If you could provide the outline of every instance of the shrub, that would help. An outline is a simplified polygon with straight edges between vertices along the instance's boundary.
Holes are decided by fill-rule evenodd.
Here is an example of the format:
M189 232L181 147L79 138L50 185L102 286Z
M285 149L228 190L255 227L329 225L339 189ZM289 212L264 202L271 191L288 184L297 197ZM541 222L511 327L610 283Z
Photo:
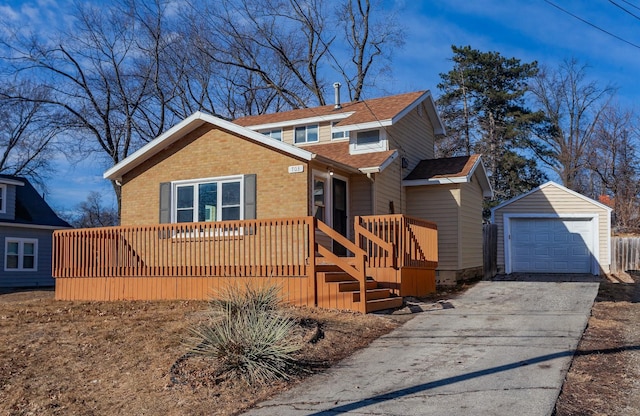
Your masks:
M297 367L292 355L303 346L292 338L293 330L297 324L295 320L290 319L278 311L280 288L272 286L241 290L237 287L232 287L221 293L220 297L210 302L215 317L210 324L200 326L191 330L194 341L191 351L196 354L214 358L220 367L221 372L240 377L250 384L265 383L279 378L288 379L292 371Z
M238 284L230 285L221 290L209 303L213 313L225 315L229 314L234 315L243 310L252 309L265 312L274 311L279 307L282 301L280 285L270 284L256 286L252 286L247 283L242 287Z

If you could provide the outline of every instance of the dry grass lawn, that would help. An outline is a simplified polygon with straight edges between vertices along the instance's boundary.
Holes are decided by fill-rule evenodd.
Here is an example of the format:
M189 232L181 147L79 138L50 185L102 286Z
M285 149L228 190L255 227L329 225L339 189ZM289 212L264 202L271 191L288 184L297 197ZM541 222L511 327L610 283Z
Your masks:
M0 415L94 415L117 414L154 415L186 415L235 414L287 387L300 379L253 388L240 381L211 377L208 363L199 357L179 360L188 350L183 343L191 326L206 319L207 302L72 302L54 301L52 291L28 291L0 295ZM311 332L319 330L317 343L307 342L299 358L314 362L317 371L365 346L374 339L396 327L398 323L388 317L298 308L292 308L291 313L301 318Z

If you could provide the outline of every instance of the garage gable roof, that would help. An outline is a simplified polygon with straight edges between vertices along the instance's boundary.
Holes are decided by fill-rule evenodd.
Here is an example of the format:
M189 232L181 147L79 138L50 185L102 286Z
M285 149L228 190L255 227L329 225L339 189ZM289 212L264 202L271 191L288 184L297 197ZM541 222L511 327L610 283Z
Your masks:
M548 181L540 186L520 195L502 203L491 209L491 213L492 221L493 222L495 210L496 211L500 209L522 199L547 187L555 187L583 200L609 212L612 212L612 208L572 190L552 181Z
M493 196L493 192L485 169L480 155L475 155L446 158L421 160L418 164L404 179L402 183L405 186L439 185L455 183L465 183L470 182L472 177L476 174L484 196L489 198Z
M210 124L271 148L282 151L291 155L308 161L312 159L314 155L308 151L292 145L272 139L262 134L249 129L211 115L198 111L173 127L121 161L105 172L102 176L106 179L116 180L121 179L123 175L138 166L151 157L157 154L189 133L206 124Z

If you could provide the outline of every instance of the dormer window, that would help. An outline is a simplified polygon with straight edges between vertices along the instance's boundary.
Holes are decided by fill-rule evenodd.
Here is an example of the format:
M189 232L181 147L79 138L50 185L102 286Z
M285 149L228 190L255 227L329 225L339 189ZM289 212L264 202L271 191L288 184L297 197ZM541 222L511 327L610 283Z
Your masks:
M357 133L356 142L357 147L369 146L373 146L378 147L380 142L380 130L369 130L367 131L362 131Z
M318 142L319 138L318 131L318 125L316 124L314 125L301 126L295 128L294 138L294 142L297 144L303 143Z
M272 129L274 130L262 131L261 133L275 140L282 141L282 129Z
M333 131L334 126L339 122L337 121L332 123L332 140L347 139L349 139L350 135L349 136L349 131Z
M350 154L367 153L388 150L388 145L385 129L372 129L370 130L366 130L354 132L351 136L350 145Z
M0 184L0 213L6 213L6 207L7 191L6 193L7 188L5 184Z

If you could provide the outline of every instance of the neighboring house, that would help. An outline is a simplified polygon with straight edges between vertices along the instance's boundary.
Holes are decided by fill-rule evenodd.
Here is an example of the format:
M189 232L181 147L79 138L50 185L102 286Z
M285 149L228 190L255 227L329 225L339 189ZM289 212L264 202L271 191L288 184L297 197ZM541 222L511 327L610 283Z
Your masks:
M497 264L499 273L523 272L528 273L590 273L596 275L608 273L610 264L611 238L611 208L565 187L550 181L528 192L503 203L492 209L492 222L498 226L497 253Z
M52 234L54 230L68 228L72 228L68 223L60 219L34 188L27 179L14 176L0 175L0 287L54 286L51 267L52 261Z
M104 177L122 185L121 225L126 226L159 223L256 219L314 216L348 238L353 238L355 217L406 213L438 224L440 265L438 272L438 284L453 284L463 278L482 276L482 199L492 192L479 156L435 160L434 145L436 136L446 133L429 90L351 103L330 105L241 118L230 122L198 111L104 173Z

